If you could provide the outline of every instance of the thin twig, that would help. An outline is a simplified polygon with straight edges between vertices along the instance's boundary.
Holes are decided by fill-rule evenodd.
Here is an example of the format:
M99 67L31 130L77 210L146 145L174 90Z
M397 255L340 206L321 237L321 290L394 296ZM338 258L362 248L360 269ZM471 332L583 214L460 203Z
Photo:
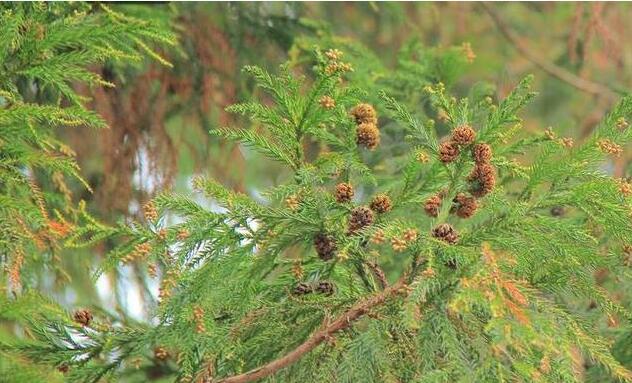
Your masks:
M558 66L539 57L525 44L520 39L511 29L493 6L483 1L481 5L491 17L497 27L506 39L525 57L534 64L549 74L557 78L582 91L595 95L600 95L606 97L611 100L615 100L618 98L616 93L607 86L582 78Z
M214 381L216 383L245 383L264 378L296 362L306 354L328 339L337 332L346 328L350 327L353 322L367 313L374 307L381 305L390 297L402 291L405 286L405 275L395 283L379 293L357 303L324 328L316 332L312 336L299 346L287 354L266 364L245 373L229 377L219 379Z
M376 262L372 261L367 261L366 263L367 265L371 270L373 274L379 282L382 289L384 289L388 286L388 282L385 275L384 271L381 268Z

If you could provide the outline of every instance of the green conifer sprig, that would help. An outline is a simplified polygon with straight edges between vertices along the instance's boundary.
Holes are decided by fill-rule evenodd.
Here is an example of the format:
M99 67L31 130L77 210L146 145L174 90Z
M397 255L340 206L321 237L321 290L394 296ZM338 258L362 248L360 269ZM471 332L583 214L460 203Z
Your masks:
M449 136L439 141L432 122L419 120L397 99L383 93L377 111L390 110L396 120L388 123L411 135L403 161L392 167L388 160L371 164L368 150L356 144L357 126L350 113L359 100L340 83L340 53L317 53L313 80L293 76L285 66L276 77L256 67L247 69L272 99L272 104L241 103L230 110L253 117L254 128L237 131L226 129L212 132L255 148L261 155L285 163L292 176L257 199L231 191L213 180L196 179L194 186L220 208L210 209L183 195L163 194L153 201L156 212L147 207L147 224L113 229L93 222L88 236L98 237L122 232L130 240L112 253L106 263L112 269L130 254L134 263L157 263L161 276L154 326L120 323L105 325L113 317L101 314L85 329L54 318L36 322L33 343L1 346L5 349L54 364L68 363L70 381L97 381L102 377L132 376L136 357L145 365L164 366L163 373L184 383L198 378L227 383L256 381L490 381L523 380L578 381L572 355L577 347L622 381L632 381L632 374L614 358L591 318L585 318L568 302L571 297L595 301L605 316L629 320L631 315L594 282L592 274L597 268L621 269L620 248L632 241L629 219L630 202L623 186L599 169L599 164L630 139L630 133L615 126L620 119L632 120L632 97L626 96L590 139L573 149L555 138L531 137L517 126L519 109L533 97L527 78L499 105L452 98L441 84L429 87L424 97L444 114ZM441 143L449 141L464 123L473 127L472 142L452 146L459 153L442 157ZM394 197L393 210L378 212L369 210L375 189L369 178ZM358 194L351 201L334 199L336 184L349 182ZM437 194L441 203L435 216L424 215L423 200ZM492 159L475 159L471 152L475 144L489 144ZM473 216L456 214L470 195L477 203ZM522 166L511 155L524 151L534 155L532 161ZM552 217L549 210L559 204L569 209L567 215ZM84 334L75 346L68 338L70 330ZM155 356L157 349L175 357L161 363ZM307 140L318 143L316 153L305 154ZM418 160L419 147L428 152L426 162ZM179 222L171 225L168 216L177 216Z
M184 222L168 228L164 238L155 235L166 223L157 217L148 230L138 227L124 232L131 240L111 256L111 266L141 243L152 243L148 259L158 259L163 275L157 327L137 332L127 325L122 330L98 329L91 341L75 350L59 349L55 363L68 362L75 372L67 376L78 381L126 371L127 358L157 346L178 351L177 372L180 381L206 374L225 383L276 374L281 379L371 381L392 378L408 381L474 377L481 381L499 381L512 376L526 380L541 376L560 381L576 381L569 352L576 345L621 380L632 380L630 373L611 356L604 340L592 333L592 327L563 303L568 296L594 300L606 315L629 318L630 314L593 283L592 272L600 267L616 268L615 250L603 254L604 243L629 241L632 230L626 221L629 209L616 183L598 171L597 165L606 157L596 142L604 137L620 145L628 140L628 133L614 130L611 124L621 118L630 118L630 98L625 98L591 139L560 161L554 156L569 150L556 142L543 140L515 140L527 146L544 145L543 153L518 174L510 170L511 153L519 148L516 143L503 144L521 131L502 128L519 122L516 112L532 96L525 81L504 101L489 111L476 140L484 140L505 157L493 160L504 183L481 200L485 205L470 220L455 220L450 213L452 197L470 187L467 175L474 165L466 148L454 164L439 164L435 134L415 121L402 105L384 94L385 105L416 137L413 142L432 154L428 164L409 165L402 184L391 185L390 189L411 199L357 232L346 233L351 208L336 202L327 191L334 178L353 171L353 165L339 161L333 168L329 152L309 163L302 155L302 138L319 127L342 139L353 132L346 112L352 104L336 100L340 113L316 113L319 106L309 100L324 94L336 94L338 85L322 86L327 74L317 70L312 89L303 94L304 86L284 73L279 78L251 68L256 78L275 99L275 107L242 103L231 110L248 114L267 128L267 133L224 130L222 135L250 144L272 159L285 158L296 175L287 183L271 190L264 205L209 180L197 179L194 186L224 208L214 213L184 196L164 194L154 200L159 216L176 213ZM484 114L468 102L450 99L440 87L430 92L455 125ZM439 217L433 220L404 207L419 195L442 186L447 188ZM318 340L319 346L288 360L285 356L329 325L334 326L340 314L359 319L340 325L348 330L332 332L332 344ZM311 250L313 236L325 230L336 242L336 258L322 261ZM377 262L388 266L390 257L402 257L405 270L388 270L387 281L399 280L382 290L371 249L378 252ZM407 240L401 253L369 241L380 230L387 239L403 238L409 227L419 232ZM117 353L113 362L79 363L67 359L85 351L86 346L101 354ZM326 281L335 283L334 295L313 293L303 296L292 293L299 282L309 287ZM448 221L457 227L458 239L454 245L431 235L437 224ZM64 331L56 324L39 333L41 345L64 338ZM570 218L553 218L544 213L557 204L577 207ZM343 158L360 149L354 146L333 152ZM33 357L46 350L38 347L21 351ZM194 308L204 309L204 318L195 320ZM548 175L565 169L563 180ZM110 233L106 227L97 225L91 229ZM589 227L595 223L604 230L597 233ZM275 145L262 141L270 133ZM116 348L104 348L105 337ZM284 369L273 367L277 357Z

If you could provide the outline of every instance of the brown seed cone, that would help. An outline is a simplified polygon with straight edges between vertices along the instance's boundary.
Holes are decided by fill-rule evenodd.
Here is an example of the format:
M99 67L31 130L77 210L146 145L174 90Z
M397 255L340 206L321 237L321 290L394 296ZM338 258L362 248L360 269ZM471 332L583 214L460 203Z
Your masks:
M457 216L461 218L468 218L472 216L476 211L478 207L477 200L473 197L469 196L464 193L460 193L453 199L456 204L451 210L451 212L456 213Z
M322 233L318 233L314 238L314 244L316 251L318 255L323 261L327 261L333 258L335 252L337 248L336 243L334 237L328 234Z
M560 141L561 145L567 148L571 148L574 146L574 142L573 138L569 137L564 137L560 139Z
M294 295L305 295L313 292L313 288L309 284L301 282L302 283L299 283L293 288L292 293Z
M63 374L64 374L68 373L69 369L69 367L66 363L62 363L64 364L59 365L57 369L57 370Z
M449 259L445 264L445 266L451 269L455 270L457 267L458 266L456 261L453 259Z
M372 224L374 220L374 215L373 211L369 208L365 206L361 206L352 210L350 218L348 224L348 234L353 234L359 230L363 228Z
M351 114L355 120L357 125L368 123L368 124L377 125L377 114L373 106L365 103L361 103L356 106L351 110Z
M564 207L560 206L555 206L550 209L551 216L558 217L564 216L565 212L565 211Z
M477 164L489 163L491 159L492 155L491 147L487 144L483 143L475 144L472 150L472 156L474 160Z
M392 208L392 204L391 200L389 196L385 194L377 194L372 200L370 204L370 208L374 211L379 214L389 212Z
M487 163L477 164L470 175L468 176L468 180L473 183L472 187L470 191L474 197L482 197L486 195L492 191L495 185L496 181L496 173L495 169L491 164Z
M164 361L165 360L169 357L169 353L168 352L164 347L158 346L154 348L154 357L158 360Z
M440 195L433 195L426 200L424 204L424 210L428 216L435 217L437 217L442 203L442 199Z
M460 154L459 146L455 142L451 141L447 141L440 144L439 151L439 158L441 162L448 163L453 162Z
M474 140L476 135L475 131L468 125L463 125L455 128L452 133L452 141L459 145L467 145L471 144Z
M93 316L91 312L86 309L82 309L84 310L79 310L75 312L73 316L73 320L83 326L88 326L92 320Z
M628 180L621 178L615 180L619 188L620 193L624 196L626 197L632 194L632 183Z
M435 227L432 231L432 236L439 239L444 241L450 244L455 244L458 240L458 234L454 228L450 224L444 223Z
M335 195L336 201L339 203L343 203L350 202L354 195L354 190L351 184L342 182L337 185L336 184Z
M335 286L332 282L326 281L320 281L317 286L316 285L315 291L321 294L328 295L332 295L335 291Z
M380 132L374 124L370 123L364 123L357 126L356 137L356 143L369 149L369 150L373 150L379 145L380 141Z

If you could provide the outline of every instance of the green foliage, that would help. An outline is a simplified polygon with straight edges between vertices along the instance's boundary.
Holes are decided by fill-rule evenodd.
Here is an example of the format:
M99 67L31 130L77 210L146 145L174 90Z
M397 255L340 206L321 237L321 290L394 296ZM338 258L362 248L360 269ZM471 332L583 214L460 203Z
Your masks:
M49 261L60 248L59 240L68 234L72 227L76 212L72 202L70 182L80 182L85 188L90 189L88 183L82 179L72 149L56 138L56 129L82 127L102 129L107 125L102 118L85 107L86 98L77 90L79 85L113 87L94 70L95 66L107 62L139 65L146 54L169 66L149 45L158 44L174 44L174 35L149 21L126 16L105 5L35 3L31 4L4 4L1 9L0 33L0 125L0 224L2 228L0 238L0 262L11 269L12 276L3 285L19 290L21 268L28 271L29 263Z
M259 201L231 191L216 182L198 177L193 185L218 207L211 210L182 195L162 194L145 208L147 224L111 228L91 220L69 243L86 246L102 238L121 235L129 239L111 253L102 270L106 272L129 260L158 265L163 276L155 314L156 325L142 329L133 324L105 325L114 318L105 315L88 328L51 320L34 324L35 344L5 345L6 349L56 365L70 364L69 381L96 381L105 375L134 381L134 360L152 363L151 349L161 347L180 358L161 364L161 373L185 381L205 375L220 378L253 369L287 353L356 303L382 291L381 266L391 284L396 278L407 284L408 294L389 299L330 340L267 380L272 381L467 381L474 376L478 381L527 380L578 381L571 357L576 346L622 381L632 381L632 375L611 355L605 340L595 335L591 324L566 303L569 298L594 300L607 316L630 319L630 313L593 282L592 272L598 268L620 269L619 248L632 240L628 201L617 183L598 170L605 157L597 142L606 138L619 145L629 141L629 131L616 128L616 121L632 118L631 97L624 98L590 140L570 150L555 139L522 137L517 112L532 96L527 78L498 105L449 97L441 84L425 89L431 105L444 110L450 127L472 124L477 130L476 143L489 143L494 154L491 165L497 168L498 185L492 193L479 199L479 211L469 220L452 215L449 202L458 193L467 193L473 185L466 176L474 165L467 145L452 164L439 161L439 143L432 122L418 120L397 100L382 91L380 109L391 110L395 123L408 133L405 172L379 176L382 164L362 165L367 152L355 143L355 123L348 113L361 93L339 84L344 72L326 70L333 60L318 52L313 81L292 75L285 65L276 77L255 66L246 68L273 102L236 104L230 110L253 118L255 130L222 129L211 133L237 141L268 158L285 163L290 170L287 181L266 191ZM350 234L347 229L351 209L370 200L372 181L393 196L393 211L377 215L372 225ZM312 237L326 231L336 243L335 258L325 262L314 253ZM352 203L337 203L330 190L337 181L352 182L359 195ZM424 216L418 204L444 188L444 203L437 218ZM448 244L432 235L432 229L447 221L459 232L457 244ZM326 281L336 286L333 293L296 294L297 285L318 286ZM542 148L531 165L517 165L514 154ZM568 210L564 217L550 217L549 208L562 205ZM335 107L327 110L317 101L325 95L335 99ZM379 229L394 246L372 242ZM69 331L78 331L83 338L71 346ZM426 152L430 161L421 163L416 160L419 149ZM76 359L85 353L103 358ZM49 348L56 347L53 360ZM177 215L178 223L168 224Z
M282 65L276 75L254 65L244 68L262 92L259 97L227 108L250 119L249 129L213 128L211 135L235 142L253 161L270 160L285 166L274 186L248 194L238 193L217 181L199 176L192 181L196 196L162 193L143 207L145 221L109 226L91 217L82 205L74 211L77 227L64 237L67 247L90 247L105 241L116 244L96 270L95 278L132 267L161 286L148 304L153 317L142 323L97 307L91 309L96 318L85 324L39 294L25 294L1 301L0 316L22 324L28 336L22 338L0 337L0 372L32 361L39 366L20 379L42 380L38 371L45 366L69 369L64 378L68 382L174 380L180 382L222 381L238 374L264 372L261 382L423 382L580 381L577 351L614 379L632 382L632 373L621 363L628 338L622 336L614 352L598 328L604 319L630 322L632 313L592 278L595 270L606 269L628 284L632 275L621 254L632 241L630 183L610 177L602 166L631 139L632 131L620 122L632 121L632 97L625 96L588 140L574 145L549 133L531 135L522 127L519 111L534 97L529 76L497 104L483 85L473 88L465 98L452 97L450 87L464 64L461 48L427 49L414 41L403 48L396 69L391 72L369 53L364 67L362 46L326 34L324 46L350 48L350 67L338 51L317 51L306 60L296 50L290 64ZM22 110L7 106L7 121L27 120L39 132L42 124L99 126L100 120L58 88L57 93L74 106ZM377 108L381 142L375 152L363 147L353 107L368 100ZM45 168L77 176L73 161L55 164L38 158L41 150L19 157L26 168L46 163ZM473 142L461 143L454 158L446 158L445 147L466 126L474 128ZM21 192L36 202L15 204L14 211L31 205L35 218L49 207L47 199L31 197L32 189ZM336 197L336 185L349 182L356 192L350 202ZM473 150L479 144L490 145L492 160L474 159ZM464 196L475 200L474 215L461 214ZM387 194L392 204L383 209L371 202L379 194ZM73 78L98 84L101 80L77 70ZM590 301L601 315L590 316L578 307ZM434 214L425 206L431 196L441 200ZM126 19L105 9L105 15L119 21ZM305 40L294 46L299 51L313 41ZM150 38L150 32L131 38Z
M32 286L42 265L48 265L61 274L59 254L64 239L76 226L77 213L71 192L73 182L91 191L87 182L81 177L73 150L57 139L56 130L63 128L106 128L105 120L85 107L88 99L81 94L80 85L113 87L94 70L106 62L139 65L147 55L169 66L150 46L157 43L173 45L175 40L171 32L148 21L127 16L105 5L48 3L14 4L0 5L0 263L5 271L0 278L0 320L8 323L34 319L41 314L49 316L59 310L53 302L36 303L28 293L15 302L8 300L9 294ZM0 376L11 381L49 381L49 372L30 363L21 356L0 352ZM60 375L54 375L53 381L61 380Z

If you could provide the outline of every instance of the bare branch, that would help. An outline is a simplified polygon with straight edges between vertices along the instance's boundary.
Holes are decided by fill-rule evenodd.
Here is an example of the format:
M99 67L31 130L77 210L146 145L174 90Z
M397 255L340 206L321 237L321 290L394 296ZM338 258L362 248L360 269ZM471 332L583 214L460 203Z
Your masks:
M590 94L603 96L612 101L618 98L616 93L608 87L604 85L579 77L571 72L541 58L536 54L525 44L520 39L511 29L494 7L485 1L480 4L491 17L497 27L503 35L523 56L549 74L559 79L580 90Z

